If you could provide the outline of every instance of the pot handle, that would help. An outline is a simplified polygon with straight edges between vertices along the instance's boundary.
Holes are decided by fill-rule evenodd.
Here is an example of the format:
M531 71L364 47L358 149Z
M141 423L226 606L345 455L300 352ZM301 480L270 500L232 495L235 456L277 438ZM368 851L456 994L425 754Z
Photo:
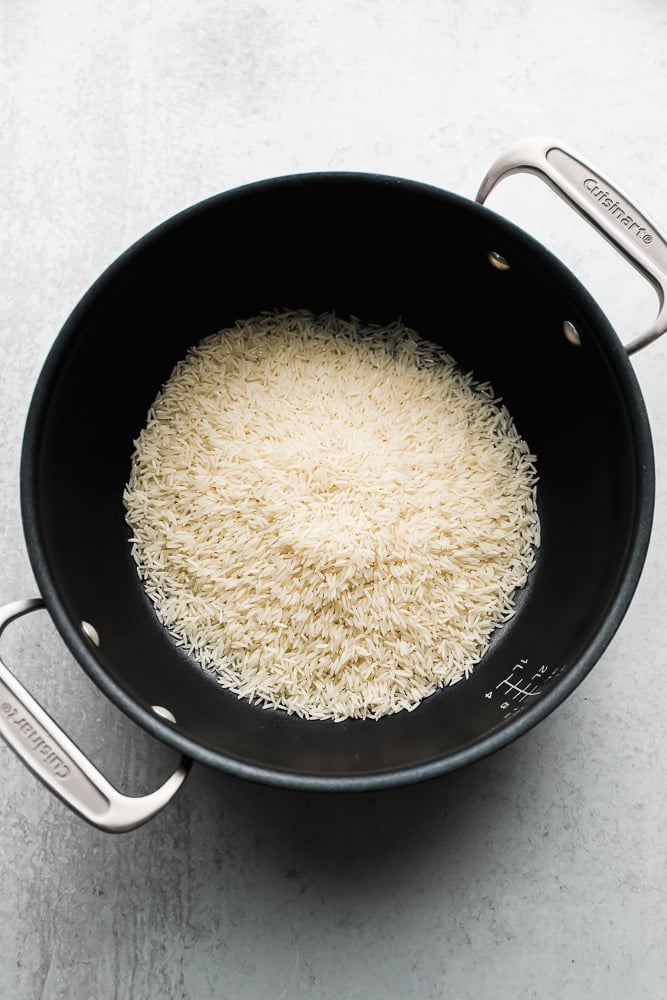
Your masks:
M547 183L572 207L590 223L652 283L658 294L660 305L658 315L648 330L631 341L626 348L629 355L654 341L667 330L667 242L654 221L620 188L600 171L555 140L545 137L531 137L518 142L497 158L483 180L476 197L476 202L483 203L501 178L520 172L533 173Z
M125 832L136 828L154 817L172 798L187 775L191 762L184 757L175 773L155 792L143 797L126 796L116 790L51 718L0 659L0 734L34 774L67 805L95 827L108 832ZM0 608L0 635L11 622L30 612L44 607L43 601L38 598L13 602Z

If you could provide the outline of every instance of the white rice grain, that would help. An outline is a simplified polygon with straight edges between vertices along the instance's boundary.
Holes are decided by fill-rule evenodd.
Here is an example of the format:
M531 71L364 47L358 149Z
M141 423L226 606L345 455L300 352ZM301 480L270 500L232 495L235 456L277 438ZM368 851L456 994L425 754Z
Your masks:
M147 423L136 443L124 498L134 560L159 618L185 649L219 676L220 683L248 700L313 719L374 718L412 708L438 688L467 676L488 647L493 631L512 616L516 591L525 584L539 544L535 459L491 387L460 372L450 357L399 322L383 327L367 327L329 315L275 310L204 339L177 367L148 412Z

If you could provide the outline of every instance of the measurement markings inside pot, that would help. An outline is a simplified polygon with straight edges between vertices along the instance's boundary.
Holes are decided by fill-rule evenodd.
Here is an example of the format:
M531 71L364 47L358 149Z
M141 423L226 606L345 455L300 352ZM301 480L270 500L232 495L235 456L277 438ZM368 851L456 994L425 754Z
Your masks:
M547 683L555 678L565 669L564 665L555 668L543 663L529 675L529 659L523 658L515 663L507 675L491 690L486 692L484 696L486 700L503 699L498 706L504 713L503 719L507 719L521 710L523 703L528 699L534 698L541 693Z

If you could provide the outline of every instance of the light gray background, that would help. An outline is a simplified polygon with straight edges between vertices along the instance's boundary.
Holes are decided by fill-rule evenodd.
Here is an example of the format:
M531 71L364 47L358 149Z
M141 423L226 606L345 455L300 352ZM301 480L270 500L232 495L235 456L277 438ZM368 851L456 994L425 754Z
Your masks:
M74 1000L117 998L396 998L618 1000L667 997L666 798L667 483L667 342L654 344L634 361L654 431L657 465L657 509L649 557L638 592L617 636L592 674L557 712L517 744L462 773L399 792L340 799L283 793L243 783L196 766L178 799L147 828L115 839L86 827L33 780L4 745L0 749L0 996ZM177 210L230 186L278 173L325 168L376 170L426 180L471 197L490 162L511 142L530 134L555 134L599 164L667 226L667 8L662 0L563 0L559 3L372 0L158 3L147 0L4 0L0 10L1 77L0 459L1 601L35 594L22 536L17 490L20 442L31 391L50 344L71 308L101 270L134 239ZM3 641L3 656L113 778L130 791L149 790L173 767L173 754L130 724L98 693L67 653L44 612L16 625ZM625 339L652 320L656 307L653 291L537 180L520 176L509 180L488 202L548 243L585 282Z

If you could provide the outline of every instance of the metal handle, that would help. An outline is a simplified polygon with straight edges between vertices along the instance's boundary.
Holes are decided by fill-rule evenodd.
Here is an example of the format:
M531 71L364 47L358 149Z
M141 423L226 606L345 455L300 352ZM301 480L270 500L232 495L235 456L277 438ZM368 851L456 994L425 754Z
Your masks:
M191 762L184 757L175 773L155 792L143 797L126 796L116 790L23 687L0 659L0 734L34 774L69 807L93 825L108 832L125 832L136 828L151 819L170 801L187 775ZM45 606L40 598L13 602L0 609L0 635L11 621Z
M636 337L626 348L629 354L651 343L667 330L667 242L650 216L604 174L557 141L544 137L532 137L515 144L495 161L483 180L476 197L478 203L484 203L490 192L502 178L517 172L533 173L551 186L563 199L589 222L648 279L657 290L660 306L657 318L646 332Z

